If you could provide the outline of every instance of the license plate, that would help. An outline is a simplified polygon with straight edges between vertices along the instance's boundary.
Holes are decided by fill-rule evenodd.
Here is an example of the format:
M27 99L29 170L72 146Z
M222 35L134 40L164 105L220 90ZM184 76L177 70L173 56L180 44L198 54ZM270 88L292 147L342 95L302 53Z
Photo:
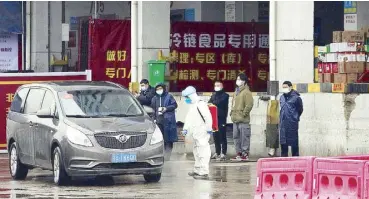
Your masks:
M136 154L113 154L112 157L112 163L123 163L132 162L136 162L137 160Z

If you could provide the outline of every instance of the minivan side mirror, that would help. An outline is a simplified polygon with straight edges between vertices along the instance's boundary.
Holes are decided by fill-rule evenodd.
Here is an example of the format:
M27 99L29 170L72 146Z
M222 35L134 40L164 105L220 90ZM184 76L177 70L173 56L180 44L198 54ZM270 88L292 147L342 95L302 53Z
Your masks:
M37 111L36 115L40 118L52 118L54 117L52 113L51 114L51 109L49 108L44 108L46 109L42 109L38 111Z

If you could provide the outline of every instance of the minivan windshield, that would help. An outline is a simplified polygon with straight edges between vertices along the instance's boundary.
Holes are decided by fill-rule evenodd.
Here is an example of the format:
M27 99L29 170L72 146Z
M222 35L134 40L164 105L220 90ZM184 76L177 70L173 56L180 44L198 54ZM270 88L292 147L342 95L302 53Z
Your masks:
M101 90L80 90L63 92L59 92L58 94L64 114L68 117L84 118L97 117L123 117L138 116L143 115L142 110L138 104L134 99L129 93L128 91L122 90L115 90L103 89Z

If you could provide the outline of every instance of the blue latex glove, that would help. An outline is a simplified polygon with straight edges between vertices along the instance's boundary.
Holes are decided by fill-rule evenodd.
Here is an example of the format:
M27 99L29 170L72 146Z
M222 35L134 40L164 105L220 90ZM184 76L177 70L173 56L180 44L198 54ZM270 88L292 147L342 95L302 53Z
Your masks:
M186 136L188 132L187 130L182 130L181 133L183 136Z
M214 133L211 131L207 131L208 134L212 135Z

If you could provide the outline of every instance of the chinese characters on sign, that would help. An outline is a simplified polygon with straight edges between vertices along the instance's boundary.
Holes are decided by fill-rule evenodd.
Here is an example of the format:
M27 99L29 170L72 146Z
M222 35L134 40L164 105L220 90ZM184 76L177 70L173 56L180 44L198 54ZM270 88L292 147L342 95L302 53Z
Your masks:
M6 95L6 99L4 100L8 103L6 104L10 104L12 102L14 98L14 94L12 93L7 93ZM6 113L8 113L10 109L10 107L7 107L6 109Z
M123 50L113 51L115 50L108 50L106 54L106 60L109 62L122 61L126 61L126 57L127 51Z
M0 34L0 72L2 72L10 70L18 70L18 36L15 34Z
M182 34L180 33L171 33L170 36L170 47L174 46L177 48L185 47L183 48L227 48L227 45L233 48L269 48L269 34L228 34L230 35L222 34L198 34L200 35L189 33Z
M116 20L106 20L94 19L92 23L89 24L91 32L90 39L91 47L91 51L89 54L89 66L92 71L92 79L95 81L111 81L122 85L128 87L131 77L131 66L130 49L131 45L130 30L130 21ZM119 33L120 34L111 34L111 31Z
M349 30L356 31L357 29L357 14L344 14L344 30Z
M105 68L105 73L107 77L111 79L118 78L131 78L130 70L129 73L126 68L122 67L118 68L107 67L109 68ZM109 62L114 62L119 61L117 62L122 62L126 61L126 59L127 51L123 50L113 51L115 50L108 50L106 54L106 60L109 64Z
M212 91L214 81L217 80L223 81L228 91L232 91L235 86L234 82L240 72L244 73L250 78L250 84L254 89L254 91L262 91L266 90L266 83L268 79L269 63L269 43L268 24L246 23L192 23L174 22L172 26L170 37L171 56L177 61L174 69L171 75L176 79L171 85L171 91L179 91L189 84L196 86L199 91L206 92Z

